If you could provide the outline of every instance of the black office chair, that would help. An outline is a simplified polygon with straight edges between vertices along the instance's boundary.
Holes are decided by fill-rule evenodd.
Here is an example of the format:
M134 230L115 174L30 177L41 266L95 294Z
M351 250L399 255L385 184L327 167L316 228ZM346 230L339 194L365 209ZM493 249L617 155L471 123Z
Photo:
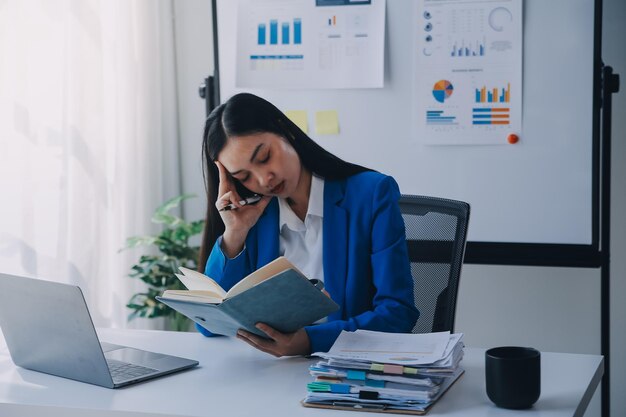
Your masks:
M414 281L414 293L415 305L420 311L420 316L412 333L422 333L444 331L454 332L454 325L458 287L464 256L470 208L469 204L460 201L424 196L403 195L399 202L405 224L407 244L411 266L411 271Z

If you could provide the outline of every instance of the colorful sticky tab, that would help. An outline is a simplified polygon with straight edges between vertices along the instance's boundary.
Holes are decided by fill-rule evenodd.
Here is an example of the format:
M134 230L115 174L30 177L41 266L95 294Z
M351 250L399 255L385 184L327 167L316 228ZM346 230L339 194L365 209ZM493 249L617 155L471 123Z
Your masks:
M336 383L341 382L341 379L337 378L338 377L324 376L317 376L316 378L316 382L332 383Z
M307 384L308 391L313 392L328 392L345 394L350 393L350 385L348 384L333 383L319 382L316 382Z
M308 383L307 386L308 391L313 392L329 392L332 390L331 389L329 384L321 383Z
M402 365L384 364L383 367L384 367L383 372L387 374L399 374L399 375L403 374L403 367Z
M328 110L324 111L317 111L315 114L315 133L319 135L335 135L339 134L339 123L337 111L333 110Z
M370 366L370 370L372 371L383 372L384 370L384 366L383 364L373 363Z
M365 381L365 385L371 387L380 388L384 388L385 386L385 381L381 380L374 380L368 379Z
M418 373L418 369L416 368L404 367L404 373L407 374L411 374L416 375Z
M308 134L308 116L306 110L289 110L285 111L285 115L305 133Z
M352 380L365 380L366 378L366 374L364 371L354 370L348 370L347 373L346 378Z
M336 393L345 394L349 394L350 392L350 385L346 384L332 384L330 387L331 392Z

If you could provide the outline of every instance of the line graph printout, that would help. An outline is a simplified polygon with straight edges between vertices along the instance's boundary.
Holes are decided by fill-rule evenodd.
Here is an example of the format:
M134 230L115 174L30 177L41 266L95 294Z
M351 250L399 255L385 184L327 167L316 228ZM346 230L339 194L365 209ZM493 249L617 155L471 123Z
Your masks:
M509 134L521 135L522 121L522 0L420 0L414 10L415 31L415 79L414 112L417 128L417 139L427 144L459 145L506 144Z
M239 0L237 15L237 35L236 86L240 88L304 89L331 88L382 88L384 79L384 56L385 0Z

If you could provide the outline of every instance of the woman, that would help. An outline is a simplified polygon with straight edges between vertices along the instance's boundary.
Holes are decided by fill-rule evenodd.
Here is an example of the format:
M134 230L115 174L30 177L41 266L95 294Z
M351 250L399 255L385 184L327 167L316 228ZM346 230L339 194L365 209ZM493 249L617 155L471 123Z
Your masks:
M327 321L306 327L290 334L284 334L262 323L256 324L270 339L264 339L243 330L238 331L238 338L265 352L278 356L301 355L328 350L342 330L364 329L391 332L411 332L419 313L413 304L413 285L405 241L404 224L398 207L399 189L392 178L340 159L321 148L272 104L257 96L244 93L234 96L211 113L206 122L203 145L204 165L208 199L207 217L199 264L206 265L205 273L227 290L244 277L281 255L285 256L308 277L322 279L331 298L340 305L340 310L328 317ZM252 193L262 194L263 198L254 205L241 205L240 201ZM230 204L236 206L235 210L220 210ZM199 330L207 336L212 335L198 325Z

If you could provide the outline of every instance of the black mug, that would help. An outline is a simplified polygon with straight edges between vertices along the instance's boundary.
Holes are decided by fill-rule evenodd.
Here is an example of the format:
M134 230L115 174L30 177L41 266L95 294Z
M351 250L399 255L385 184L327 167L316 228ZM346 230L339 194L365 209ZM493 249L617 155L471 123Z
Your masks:
M540 397L540 352L534 348L507 346L493 348L486 351L485 355L486 389L489 399L499 407L511 409L522 409L531 407Z

